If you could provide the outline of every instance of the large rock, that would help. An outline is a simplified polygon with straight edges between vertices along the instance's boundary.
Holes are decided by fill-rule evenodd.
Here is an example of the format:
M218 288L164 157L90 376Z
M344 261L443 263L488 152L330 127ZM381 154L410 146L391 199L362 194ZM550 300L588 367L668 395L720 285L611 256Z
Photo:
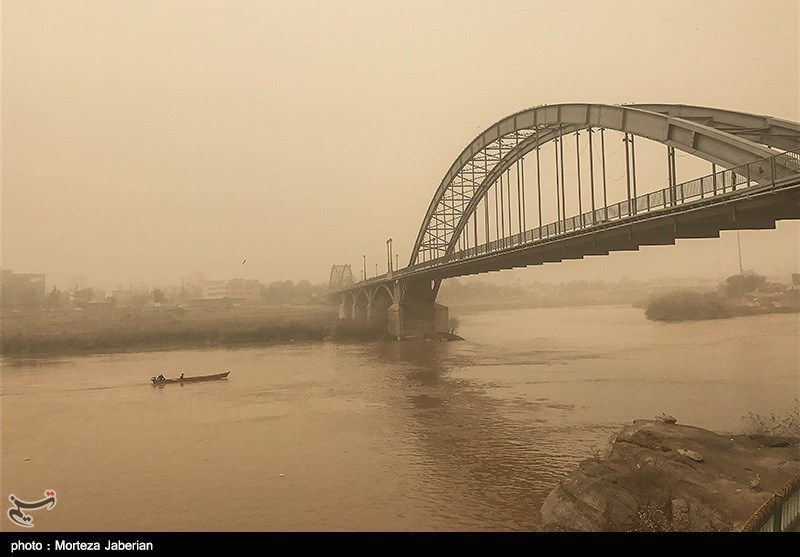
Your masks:
M638 420L617 434L605 458L594 458L584 461L549 494L542 507L542 529L548 531L723 531L738 530L772 494L800 473L800 445L797 440L784 440L779 443L742 436L724 436L699 428L660 421Z

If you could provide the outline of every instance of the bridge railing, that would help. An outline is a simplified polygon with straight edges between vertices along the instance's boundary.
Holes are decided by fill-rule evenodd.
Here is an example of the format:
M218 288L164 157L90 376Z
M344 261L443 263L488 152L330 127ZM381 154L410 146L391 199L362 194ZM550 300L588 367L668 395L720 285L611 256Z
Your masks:
M743 526L739 531L754 532L788 532L797 531L800 526L800 476L797 476L776 493L769 498Z
M669 209L678 205L705 201L720 196L731 196L745 189L751 191L778 187L786 180L800 177L800 149L778 154L730 169L725 170L626 200L506 237L408 267L403 271L414 271L471 258L509 248L552 238L565 234L607 224L619 220Z

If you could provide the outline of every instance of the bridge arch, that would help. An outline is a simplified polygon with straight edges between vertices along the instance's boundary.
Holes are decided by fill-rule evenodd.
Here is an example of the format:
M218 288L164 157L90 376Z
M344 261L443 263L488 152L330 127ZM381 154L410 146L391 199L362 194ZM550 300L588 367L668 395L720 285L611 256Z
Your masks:
M378 297L379 293L383 290L392 304L395 302L394 297L394 293L390 287L386 283L382 283L376 287L375 291L373 295L373 300Z
M352 313L353 318L357 320L364 320L367 318L367 314L371 299L367 290L362 288L358 290L353 294Z
M560 104L534 107L511 115L495 123L473 140L461 153L444 176L427 210L416 239L409 264L419 263L422 255L429 259L452 253L463 229L492 185L513 165L528 153L553 140L582 130L596 128L613 130L648 139L696 156L724 168L733 168L777 154L775 148L800 147L800 125L770 117L688 105L638 105Z
M371 298L369 319L372 325L378 329L385 331L388 329L389 318L388 311L394 302L392 291L387 285L381 284L374 289Z

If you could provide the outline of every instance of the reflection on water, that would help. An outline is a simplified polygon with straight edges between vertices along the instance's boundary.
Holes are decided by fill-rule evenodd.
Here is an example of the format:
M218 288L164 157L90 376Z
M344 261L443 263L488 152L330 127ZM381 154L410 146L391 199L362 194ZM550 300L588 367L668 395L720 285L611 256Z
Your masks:
M17 357L13 358L3 358L3 366L9 368L30 369L34 369L42 367L68 365L70 360L65 358L51 357L32 358L28 357Z
M486 387L498 388L498 384L487 376L482 384L459 377L459 371L473 367L487 368L501 356L481 350L434 342L406 342L380 345L375 353L383 368L401 366L402 374L389 376L391 388L406 391L410 406L404 416L413 429L416 455L427 463L432 501L445 501L455 505L450 528L528 530L534 527L542 501L567 466L571 466L595 449L598 431L604 443L610 433L601 426L594 428L590 437L571 427L559 432L537 415L537 411L555 408L568 411L572 405L554 405L547 400L512 400L513 406L524 408L518 416L509 412L505 401L487 395ZM526 355L527 364L520 364L515 353L505 365L527 365L549 361L552 354ZM574 444L569 449L561 446L567 438Z
M666 326L644 320L640 311L629 308L574 308L486 312L460 316L463 343L421 342L353 344L315 343L228 350L162 352L38 360L3 360L1 403L2 419L2 500L10 494L35 497L48 487L59 492L58 508L36 518L39 530L95 530L307 530L536 530L542 500L561 478L581 460L604 449L610 436L625 422L667 411L684 423L733 432L744 413L778 411L789 406L799 389L797 315L778 315ZM231 370L229 380L154 388L148 379L154 375L199 375ZM16 528L0 520L2 530Z

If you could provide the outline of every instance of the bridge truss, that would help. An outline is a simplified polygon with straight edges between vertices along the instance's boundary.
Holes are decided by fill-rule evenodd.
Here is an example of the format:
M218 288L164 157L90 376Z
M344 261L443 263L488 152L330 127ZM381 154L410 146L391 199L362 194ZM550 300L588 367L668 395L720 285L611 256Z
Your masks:
M709 108L680 105L631 105L565 104L534 107L503 118L474 139L461 153L444 176L426 212L413 248L408 270L430 266L446 260L466 258L515 245L565 233L707 197L726 195L750 186L775 186L780 180L800 174L800 124L770 117ZM636 137L666 146L666 187L640 195L636 169ZM625 152L625 191L621 201L610 200L606 166L608 133L621 134ZM677 183L676 151L688 153L713 165L711 174L693 181ZM571 142L574 135L575 162L565 163L565 142Z

